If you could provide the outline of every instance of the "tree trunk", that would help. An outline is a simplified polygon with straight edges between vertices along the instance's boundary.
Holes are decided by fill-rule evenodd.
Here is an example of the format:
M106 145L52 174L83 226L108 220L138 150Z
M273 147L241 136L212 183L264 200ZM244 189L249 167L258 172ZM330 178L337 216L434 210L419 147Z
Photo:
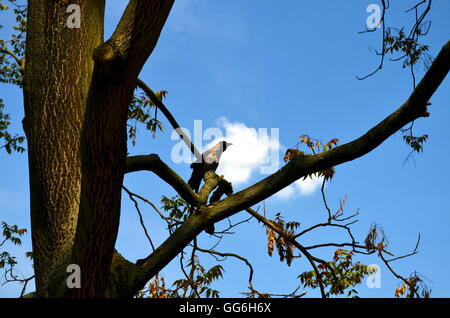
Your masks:
M75 235L80 198L82 180L80 147L81 136L88 95L94 67L93 50L103 42L104 0L87 0L70 2L79 4L81 9L81 28L68 28L66 23L69 15L66 11L68 5L67 1L53 1L32 0L28 2L28 21L25 76L24 77L24 98L25 112L24 127L28 143L31 221L36 287L38 295L47 296L48 292L45 287L54 268L70 255Z
M131 100L140 71L156 45L158 38L173 4L173 0L156 0L150 1L130 0L119 24L110 40L103 42L105 0L47 1L30 0L28 4L28 23L25 73L24 80L25 113L24 126L28 141L30 177L31 221L37 296L104 297L108 285L123 281L124 273L110 275L111 269L124 268L130 265L113 253L119 225L120 213L120 196L127 152L126 145L127 140L126 127L128 106ZM77 264L81 271L81 288L70 289L65 287L66 264ZM73 12L66 13L70 4L80 5L81 21L80 28L69 28L67 22Z

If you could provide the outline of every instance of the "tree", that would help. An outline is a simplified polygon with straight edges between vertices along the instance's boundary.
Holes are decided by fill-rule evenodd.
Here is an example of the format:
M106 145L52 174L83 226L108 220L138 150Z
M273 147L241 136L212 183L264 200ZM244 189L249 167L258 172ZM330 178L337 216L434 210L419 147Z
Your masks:
M164 92L155 93L137 77L154 49L173 4L173 0L147 1L131 0L111 38L103 40L105 0L78 1L70 12L68 1L42 1L30 0L26 7L15 7L19 18L18 37L10 43L2 42L2 59L12 58L10 71L1 75L10 81L23 86L25 115L23 125L26 136L29 165L32 239L36 289L38 297L133 297L153 278L153 291L162 286L157 273L194 241L191 263L191 273L179 284L192 289L192 294L201 294L193 284L194 272L200 269L194 251L214 253L219 256L235 256L246 262L241 256L203 250L196 246L196 237L210 225L244 211L265 225L269 241L269 250L276 246L282 260L291 261L295 250L307 258L314 270L300 277L306 285L320 288L322 295L326 297L326 287L330 286L330 293L339 293L356 283L372 270L359 264L352 264L353 251L338 249L332 262L326 262L315 257L298 242L297 223L284 221L281 216L275 220L269 220L251 208L299 179L316 174L324 176L324 183L333 176L333 167L363 156L376 148L390 136L416 120L428 116L429 101L450 70L450 42L444 45L424 76L404 104L365 134L351 142L338 146L336 138L327 143L316 142L308 136L303 136L298 145L305 145L312 153L306 154L297 148L290 148L285 158L287 164L277 172L241 191L233 193L231 185L222 177L209 173L205 175L205 185L198 194L193 192L184 180L155 154L127 157L127 139L136 137L132 125L127 132L127 123L133 120L146 123L150 130L158 129L157 117L151 117L147 106L152 106L164 113L175 130L180 126L163 103ZM150 170L174 188L180 196L163 201L164 209L172 212L173 230L167 240L144 259L132 263L121 256L115 249L120 217L121 198L124 174ZM409 36L401 32L397 36L384 30L382 56L395 52L403 53L407 66L413 66L426 49L418 44L423 21L419 17ZM377 228L372 228L364 245L358 245L354 239L349 246L384 257L386 250ZM68 264L77 264L81 269L81 288L67 289L66 284ZM343 206L334 214L329 210L328 221L318 226L336 226L347 229L350 224L336 225L341 221ZM419 152L426 136L416 137L410 132L404 140ZM6 148L19 150L20 138L5 134ZM216 267L200 276L203 281L221 276L221 267ZM178 130L181 137L198 159L199 153L188 137ZM414 286L416 278L406 279L400 277L413 294L417 292ZM75 28L78 9L83 28ZM68 27L68 12L74 14L72 27ZM141 97L133 95L137 86L145 93ZM358 274L350 281L345 277L349 272ZM139 197L125 188L125 192L133 199ZM252 295L265 296L251 288ZM26 31L26 41L21 40Z

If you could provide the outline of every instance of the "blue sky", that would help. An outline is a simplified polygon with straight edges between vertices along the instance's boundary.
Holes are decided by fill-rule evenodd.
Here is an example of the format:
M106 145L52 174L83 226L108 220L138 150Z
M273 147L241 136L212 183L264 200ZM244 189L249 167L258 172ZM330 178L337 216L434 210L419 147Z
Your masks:
M299 136L306 134L324 141L338 137L342 144L358 137L401 105L410 94L412 87L411 75L397 63L386 63L382 71L364 81L358 81L355 75L365 75L376 67L379 61L373 50L380 45L380 34L358 34L365 26L368 5L377 1L302 1L288 0L275 2L266 0L177 0L155 50L139 76L155 90L165 89L169 92L166 104L183 127L193 132L195 120L202 120L203 128L217 127L225 134L227 127L237 144L224 154L222 172L225 177L234 181L235 191L244 188L265 177L260 171L261 159L273 150L277 153L281 167L284 151L297 143ZM399 255L413 250L419 232L421 236L419 254L392 264L399 274L406 276L415 270L421 274L432 289L434 297L450 297L450 278L442 273L441 266L450 263L450 201L449 197L450 181L448 136L449 130L447 121L450 116L450 82L447 78L432 98L431 117L415 122L416 135L426 134L430 136L423 153L404 165L409 150L398 133L363 158L338 166L335 178L325 189L332 210L337 210L339 199L347 196L346 212L350 214L359 209L359 221L354 227L355 238L363 240L372 222L380 224L386 232L392 253ZM304 259L295 260L291 267L268 255L264 228L253 220L236 228L236 235L225 237L218 251L238 253L249 259L255 267L254 287L263 292L289 293L298 285L297 275L309 268ZM25 154L9 155L0 152L0 219L29 229L27 159ZM326 214L321 201L320 191L312 184L298 184L283 194L266 200L267 216L272 217L279 211L288 219L300 222L303 228L325 219ZM138 217L125 194L117 249L132 261L146 256L151 249L140 227ZM133 154L156 153L187 180L190 174L189 163L175 163L170 153L178 141L172 140L169 123L162 118L165 130L154 138L141 128L136 145L128 150ZM442 46L449 40L450 20L450 2L443 0L435 0L429 18L433 21L430 33L423 42L431 46L430 54L436 56ZM176 193L150 173L126 175L125 184L129 189L158 204L162 195L171 196ZM226 277L214 286L222 291L221 296L239 297L247 285L247 268L240 261L230 260L223 263ZM381 288L368 289L364 283L358 288L362 297L393 297L395 287L399 284L376 257L360 257L361 261L368 264L379 264L381 268ZM21 91L9 85L1 85L0 94L13 118L12 130L22 134L20 123L23 116ZM160 244L167 236L164 225L148 207L142 206L146 224L155 244ZM400 27L413 21L412 15L402 13L409 7L404 2L392 1L387 17L389 26ZM278 129L280 138L268 145L249 149L259 128ZM346 239L337 232L326 230L310 236L300 242L305 245ZM125 5L108 1L107 36L111 33ZM181 277L177 259L162 271L168 281ZM8 284L0 288L0 297L16 297L21 286ZM9 249L19 256L31 248L30 235L26 236L23 246ZM198 240L202 247L211 246L214 241L203 232ZM32 273L29 263L21 258L19 268L24 275ZM317 251L318 256L331 259L333 250ZM213 259L205 255L204 262L206 267L216 264ZM245 219L247 215L240 213L231 219L235 222ZM419 79L425 73L421 66L416 69ZM309 296L318 296L317 291L309 291ZM245 164L235 162L243 157ZM225 221L215 227L226 227ZM204 140L203 145L209 144L212 140Z

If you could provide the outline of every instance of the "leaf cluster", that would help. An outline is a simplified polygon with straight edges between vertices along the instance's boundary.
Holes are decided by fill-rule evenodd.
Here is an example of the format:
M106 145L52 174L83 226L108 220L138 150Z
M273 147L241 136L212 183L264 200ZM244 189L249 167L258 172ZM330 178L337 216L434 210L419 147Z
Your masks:
M421 136L404 135L403 138L403 139L407 145L411 147L413 151L419 153L423 151L423 144L427 141L428 137L428 135L426 134Z
M306 135L302 135L299 142L293 148L287 149L284 157L284 161L287 162L300 157L306 156L310 156L312 154L305 154L305 152L299 149L301 145L305 145L309 149L313 155L330 150L334 147L339 143L339 139L335 138L332 139L326 143L323 143L317 139L313 139ZM322 177L327 181L331 180L335 173L335 168L331 167L318 172L306 175L302 180L306 180L308 177L312 179L315 176L319 178Z
M9 226L6 222L2 221L1 223L2 233L2 239L0 242L0 248L8 241L15 245L21 245L22 242L20 237L24 235L27 231L26 229L20 228L16 225ZM9 252L3 250L0 254L0 269L6 268L4 267L7 266L11 269L15 265L17 264L16 257L12 256Z
M368 233L365 239L365 247L369 253L376 252L374 251L382 252L388 245L387 239L385 234L382 228L377 224L372 224Z
M275 246L276 248L281 262L285 261L289 267L295 257L293 251L294 253L295 248L290 242L286 240L272 229L266 225L266 232L268 243L267 242L268 250L268 255L272 256ZM300 222L285 222L283 217L277 212L275 220L271 222L273 225L282 231L290 235L293 235L295 231L300 227Z
M320 281L328 290L326 294L328 298L331 295L341 295L346 293L346 297L357 297L358 292L354 287L362 282L363 278L375 272L376 268L353 261L353 252L343 249L337 249L334 254L333 259L334 260L318 265L319 274L318 277L315 271L304 272L299 276L300 280L304 287L317 288Z
M147 288L142 290L138 293L137 298L184 298L186 297L191 298L196 297L219 298L219 291L211 288L210 285L215 281L223 277L223 267L219 265L214 266L208 270L201 266L196 256L193 262L190 261L186 267L191 267L191 271L195 273L196 275L194 279L190 279L186 278L177 280L172 284L172 288L167 288L164 277L157 274L149 283Z
M0 99L0 149L5 149L9 155L14 151L21 153L25 151L25 148L20 145L25 141L25 137L16 134L12 135L8 132L8 128L10 124L10 115L3 112L4 106L2 99Z
M133 146L136 144L137 132L137 123L142 124L145 128L147 130L151 132L153 137L156 137L157 130L163 131L163 127L161 122L157 118L157 108L155 104L143 93L139 95L135 93L131 102L128 109L128 138L130 139ZM167 91L160 91L155 93L159 100L163 100L167 95ZM154 114L152 115L153 107L154 109Z
M407 298L415 298L419 295L424 298L429 298L431 293L431 289L425 284L423 279L416 273L411 274L409 278L399 287L395 291L395 297L399 298L403 296Z
M422 60L427 68L431 64L432 60L430 56L426 54L430 47L428 45L420 44L417 36L410 36L406 35L404 29L400 29L396 35L391 27L386 30L385 38L384 39L385 43L384 54L391 53L389 54L400 53L401 55L400 59L404 59L402 64L403 68L415 65L418 61ZM420 27L414 32L421 32Z
M176 280L174 283L175 290L184 290L183 295L191 295L188 297L194 297L219 298L219 291L214 289L210 287L213 282L223 277L224 268L220 265L216 265L211 268L207 270L201 265L196 255L188 264L187 267L191 267L191 272L195 272L195 277L192 279L189 278Z
M27 23L26 24L27 6L18 4L16 0L7 0L14 7L13 11L16 17L16 25L13 26L13 34L11 35L11 39L7 40L0 39L0 83L10 83L22 87L22 76L24 64L25 46L25 39ZM0 11L5 11L11 8L1 3L0 0ZM0 29L4 28L4 26L0 24Z
M178 195L176 195L171 198L165 197L167 196L162 196L161 203L162 201L162 209L167 212L169 213L169 217L175 220L184 221L186 220L189 215L189 206L185 200L183 199Z

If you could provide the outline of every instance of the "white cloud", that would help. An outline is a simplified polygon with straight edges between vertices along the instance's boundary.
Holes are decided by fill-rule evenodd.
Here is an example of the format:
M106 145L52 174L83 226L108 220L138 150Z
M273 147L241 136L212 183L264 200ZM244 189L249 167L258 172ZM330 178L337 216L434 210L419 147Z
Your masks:
M283 151L283 147L279 144L278 134L274 134L270 129L256 129L239 122L231 122L226 118L222 117L217 120L218 128L225 129L226 132L225 137L219 137L210 142L204 149L208 149L216 144L218 140L225 140L233 144L222 155L217 174L222 175L235 186L245 184L255 173L266 175L274 172L279 169L280 163L280 151ZM297 181L275 194L275 198L282 200L287 200L297 196L306 196L311 195L317 191L322 186L323 178L312 177L305 180L301 179Z
M321 187L323 181L323 177L317 178L318 177L313 177L312 179L308 177L305 181L303 178L299 180L294 183L300 191L300 194L305 196L309 195L313 193Z
M235 185L241 184L247 182L255 172L260 173L272 173L276 171L266 171L269 170L276 170L279 165L279 154L280 146L277 135L273 137L270 130L266 131L248 127L245 124L237 122L232 123L225 118L218 119L218 125L226 130L225 141L233 143L223 154L221 158L219 168L217 172L219 175L223 174L227 179ZM207 147L211 146L218 141L213 141Z
M294 198L298 196L307 196L311 195L317 191L321 186L323 181L323 177L318 178L314 176L312 179L308 177L306 180L300 179L296 181L292 184L276 193L274 196L277 199L282 200L286 200Z
M295 187L291 185L289 185L275 194L274 197L281 200L287 200L291 198L296 194Z

